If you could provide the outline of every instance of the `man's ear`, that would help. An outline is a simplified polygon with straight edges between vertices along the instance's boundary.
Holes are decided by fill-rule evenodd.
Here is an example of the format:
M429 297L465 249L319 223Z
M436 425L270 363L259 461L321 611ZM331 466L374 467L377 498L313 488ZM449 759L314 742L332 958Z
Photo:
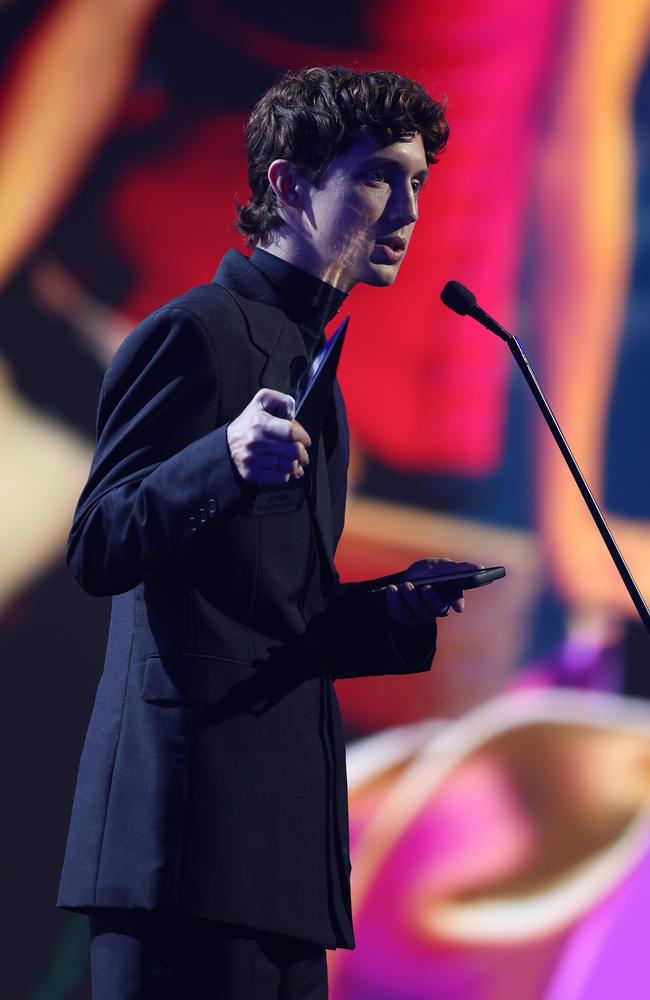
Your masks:
M269 182L280 204L292 209L301 209L305 208L304 199L304 190L305 180L298 172L293 162L285 159L277 159L270 164L267 175Z

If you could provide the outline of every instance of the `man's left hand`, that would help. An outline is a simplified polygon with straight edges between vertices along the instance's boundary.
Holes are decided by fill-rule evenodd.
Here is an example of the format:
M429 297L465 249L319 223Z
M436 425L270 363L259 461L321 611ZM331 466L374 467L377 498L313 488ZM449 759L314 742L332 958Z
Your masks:
M451 609L460 614L464 608L464 597L461 589L451 594L437 591L434 584L416 586L418 578L426 577L434 573L441 575L474 571L483 567L478 564L464 562L457 563L445 558L418 560L402 573L402 581L385 587L387 612L392 620L404 625L422 625L449 614Z

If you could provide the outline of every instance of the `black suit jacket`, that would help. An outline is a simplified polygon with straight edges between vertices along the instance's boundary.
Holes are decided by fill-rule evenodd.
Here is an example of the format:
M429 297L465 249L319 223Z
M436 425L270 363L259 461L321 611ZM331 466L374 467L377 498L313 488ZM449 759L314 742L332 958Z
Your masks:
M332 560L343 527L348 446L343 400L337 386L323 436L317 444L315 507L259 518L246 517L246 504L227 449L226 427L263 385L288 392L293 374L305 364L302 333L278 307L273 287L240 253L228 252L213 283L190 290L146 318L121 345L105 377L98 409L96 450L88 482L77 506L68 547L68 564L83 588L93 595L114 594L106 661L82 755L58 903L67 908L179 906L195 914L336 946L352 947L344 741L333 679L375 673L410 672L429 668L436 628L423 631L425 653L412 662L401 656L389 632L383 607L367 584L340 585Z

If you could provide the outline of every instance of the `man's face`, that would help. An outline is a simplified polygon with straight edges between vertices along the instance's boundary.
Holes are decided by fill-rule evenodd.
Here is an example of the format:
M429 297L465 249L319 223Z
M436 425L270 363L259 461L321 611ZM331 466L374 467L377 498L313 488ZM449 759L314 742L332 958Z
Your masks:
M305 214L305 266L309 260L309 270L322 275L323 279L346 291L358 282L379 286L391 284L395 279L407 249L418 214L418 195L429 173L422 138L418 133L412 140L398 142L382 147L370 140L360 140L332 162L324 174L318 187L310 186L310 203Z

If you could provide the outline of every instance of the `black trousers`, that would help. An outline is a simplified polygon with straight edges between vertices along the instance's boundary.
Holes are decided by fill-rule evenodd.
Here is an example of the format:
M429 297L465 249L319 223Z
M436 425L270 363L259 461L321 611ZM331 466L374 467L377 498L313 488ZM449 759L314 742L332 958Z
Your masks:
M252 931L245 928L196 918L184 914L142 910L96 909L89 912L92 990L92 1000L326 1000L328 994L325 950L322 946L274 934Z

